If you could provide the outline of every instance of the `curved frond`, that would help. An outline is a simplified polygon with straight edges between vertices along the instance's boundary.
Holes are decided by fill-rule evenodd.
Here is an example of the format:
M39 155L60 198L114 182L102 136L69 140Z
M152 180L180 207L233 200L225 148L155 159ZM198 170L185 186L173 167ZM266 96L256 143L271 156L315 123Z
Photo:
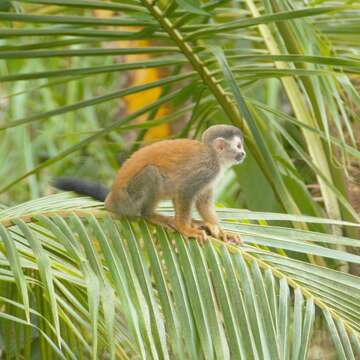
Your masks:
M113 357L133 356L161 358L198 358L200 353L207 358L278 359L290 356L306 359L311 342L316 333L315 312L322 313L339 357L355 358L360 339L360 278L288 257L285 252L277 253L276 248L286 249L288 243L292 252L307 253L316 248L315 254L358 262L360 257L328 249L321 245L326 239L326 235L271 226L242 223L248 221L245 214L236 210L224 209L223 226L243 237L244 245L236 246L211 238L202 248L196 241L182 238L178 233L151 226L144 222L137 223L112 219L100 208L98 203L85 199L73 199L63 195L56 195L4 210L0 215L1 237L0 273L4 282L20 294L17 302L2 295L1 323L21 324L23 331L29 326L36 327L36 332L27 332L26 342L31 348L38 337L48 351L54 351L70 358L73 341L84 357L107 353ZM36 321L37 316L45 316L44 307L52 315L46 322ZM350 240L337 236L332 236L327 240L341 244ZM2 334L8 344L18 341ZM25 344L20 340L15 345L20 349Z

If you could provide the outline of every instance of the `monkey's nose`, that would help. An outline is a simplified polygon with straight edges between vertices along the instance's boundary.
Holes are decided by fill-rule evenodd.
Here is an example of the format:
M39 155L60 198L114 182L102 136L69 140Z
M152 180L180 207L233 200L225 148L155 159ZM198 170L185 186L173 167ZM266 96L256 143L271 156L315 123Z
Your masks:
M245 158L246 154L245 151L243 151L239 152L236 156L236 161L240 162L241 161Z

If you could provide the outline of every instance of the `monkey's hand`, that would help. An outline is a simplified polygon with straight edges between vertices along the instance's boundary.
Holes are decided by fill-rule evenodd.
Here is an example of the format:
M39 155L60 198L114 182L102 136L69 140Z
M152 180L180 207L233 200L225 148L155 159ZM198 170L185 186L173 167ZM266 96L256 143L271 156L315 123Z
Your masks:
M224 242L238 244L242 244L242 241L239 235L234 233L227 232L223 230L221 230L221 238L222 238Z
M218 224L213 224L208 222L204 222L195 220L195 223L200 225L201 227L206 229L210 234L211 235L217 238L221 238L224 242L239 244L243 243L242 242L239 235L232 233L227 232L220 228Z
M185 227L187 228L181 227L177 227L177 230L182 234L188 237L194 238L202 245L207 240L207 236L205 231L194 227Z
M213 236L213 237L220 238L222 233L222 231L218 224L215 224L207 222L203 222L201 226L203 228L207 230L209 234Z

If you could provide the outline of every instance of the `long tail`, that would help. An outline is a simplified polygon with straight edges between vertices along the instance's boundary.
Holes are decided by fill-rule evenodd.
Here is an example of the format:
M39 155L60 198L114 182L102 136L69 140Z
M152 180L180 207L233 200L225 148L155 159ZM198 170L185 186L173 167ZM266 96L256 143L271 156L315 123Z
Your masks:
M89 196L95 199L103 202L110 191L108 188L98 183L84 180L80 180L76 178L68 177L62 177L54 180L52 184L55 187L61 190L68 191L72 191L82 195Z

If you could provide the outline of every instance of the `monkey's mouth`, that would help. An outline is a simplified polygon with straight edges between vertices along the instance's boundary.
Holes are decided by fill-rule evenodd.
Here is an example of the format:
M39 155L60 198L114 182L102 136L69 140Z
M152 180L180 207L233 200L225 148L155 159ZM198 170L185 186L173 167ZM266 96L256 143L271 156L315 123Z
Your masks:
M244 155L240 154L237 154L235 158L237 164L239 164L243 162L246 156L244 153Z

